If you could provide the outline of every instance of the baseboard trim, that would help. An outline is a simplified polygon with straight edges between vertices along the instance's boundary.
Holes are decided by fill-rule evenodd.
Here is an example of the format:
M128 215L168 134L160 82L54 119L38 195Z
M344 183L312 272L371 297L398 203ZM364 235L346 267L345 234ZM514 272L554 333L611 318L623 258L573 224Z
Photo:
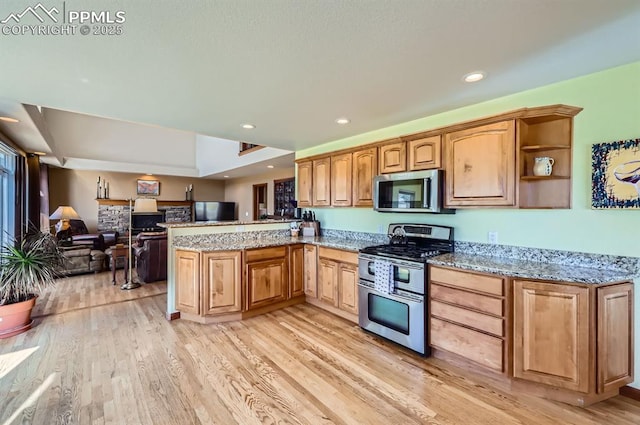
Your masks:
M172 313L167 312L166 315L166 320L170 321L180 319L180 312L170 312Z
M633 387L627 385L620 388L619 394L637 401L640 401L640 389L637 389Z

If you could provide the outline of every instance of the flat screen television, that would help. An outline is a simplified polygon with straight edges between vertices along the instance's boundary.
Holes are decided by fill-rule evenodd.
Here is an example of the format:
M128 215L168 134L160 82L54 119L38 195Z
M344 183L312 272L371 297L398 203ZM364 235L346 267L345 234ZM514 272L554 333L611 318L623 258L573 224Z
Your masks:
M236 202L210 202L198 201L194 203L195 217L195 221L224 221L235 220L235 210Z

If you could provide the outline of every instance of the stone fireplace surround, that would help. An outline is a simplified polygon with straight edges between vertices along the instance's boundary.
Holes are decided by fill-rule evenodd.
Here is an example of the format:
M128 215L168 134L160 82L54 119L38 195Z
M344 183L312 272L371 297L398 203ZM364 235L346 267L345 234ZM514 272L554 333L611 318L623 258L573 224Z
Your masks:
M122 235L128 232L129 224L129 200L104 199L100 199L98 209L97 231L105 231L116 230ZM158 210L164 212L165 216L165 222L169 223L184 222L188 222L192 221L193 202L189 201L166 201L158 200Z

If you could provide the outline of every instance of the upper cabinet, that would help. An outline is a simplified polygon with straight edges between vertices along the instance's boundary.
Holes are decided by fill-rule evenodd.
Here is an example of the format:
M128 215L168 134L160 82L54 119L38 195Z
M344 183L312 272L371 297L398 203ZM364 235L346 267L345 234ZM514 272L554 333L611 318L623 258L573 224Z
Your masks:
M313 188L312 192L313 196L313 206L329 206L331 202L330 190L331 188L331 166L330 157L318 159L313 161Z
M331 205L338 206L350 206L352 202L352 154L350 153L339 155L331 156Z
M515 204L515 124L514 120L510 120L445 134L446 170L446 207L475 206L511 206Z
M583 109L562 104L530 108L524 108L500 114L357 147L298 160L298 205L302 207L315 206L373 206L372 184L374 175L431 169L444 169L445 191L445 207L450 208L504 207L521 208L571 208L571 193L573 118Z
M398 172L402 172L407 170L406 151L406 143L399 139L395 139L384 144L379 147L379 173L382 174Z
M408 161L408 169L411 171L417 170L436 169L441 167L441 135L431 136L432 137L421 138L414 140L407 141Z
M352 188L353 191L352 200L352 206L373 206L373 179L377 172L377 147L365 149L353 153Z
M313 199L312 194L313 184L312 186L313 165L312 161L306 161L297 163L297 202L298 207L311 207Z

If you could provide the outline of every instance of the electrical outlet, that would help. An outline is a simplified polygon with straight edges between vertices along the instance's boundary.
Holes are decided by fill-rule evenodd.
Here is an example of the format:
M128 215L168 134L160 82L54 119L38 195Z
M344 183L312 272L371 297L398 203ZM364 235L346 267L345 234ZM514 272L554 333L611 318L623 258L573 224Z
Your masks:
M247 217L249 216L249 212L247 210L245 213L246 218Z
M236 232L244 232L245 230L245 226L243 225L239 225L237 226L236 227Z
M380 223L377 227L377 233L379 234L383 234L385 233L384 228L385 227L381 224Z
M496 231L489 231L487 234L487 238L489 243L492 244L498 244L498 232Z

